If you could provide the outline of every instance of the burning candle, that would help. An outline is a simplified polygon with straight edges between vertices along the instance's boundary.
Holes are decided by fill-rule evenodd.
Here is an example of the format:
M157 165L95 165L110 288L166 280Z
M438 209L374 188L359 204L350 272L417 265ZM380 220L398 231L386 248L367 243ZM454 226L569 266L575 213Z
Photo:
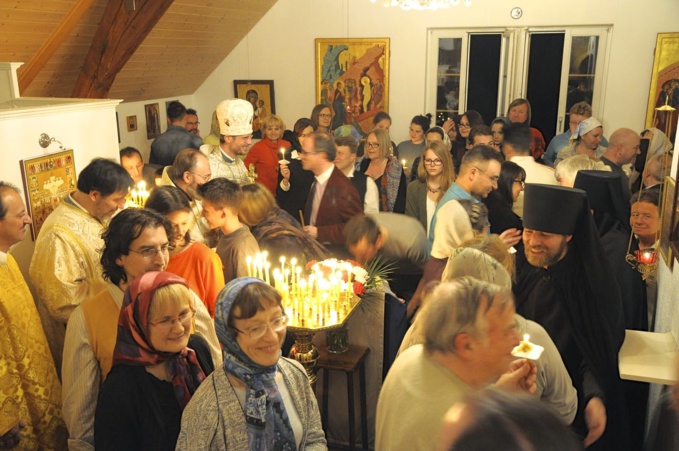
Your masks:
M401 160L403 168L406 168L406 160L404 159Z

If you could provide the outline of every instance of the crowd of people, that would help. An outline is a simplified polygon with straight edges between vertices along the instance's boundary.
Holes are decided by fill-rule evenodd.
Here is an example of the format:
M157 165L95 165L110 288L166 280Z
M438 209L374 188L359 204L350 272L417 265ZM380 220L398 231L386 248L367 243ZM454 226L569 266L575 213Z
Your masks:
M594 449L638 450L644 439L647 385L620 380L617 357L626 329L653 330L657 289L654 273L644 278L626 256L658 247L661 183L668 169L669 141L660 130L617 129L606 142L602 124L583 101L571 107L569 129L547 144L541 132L531 126L531 107L526 98L512 101L505 116L487 122L473 109L432 128L429 116L413 116L408 139L396 146L390 136L391 117L383 111L374 115L372 128L361 140L333 134L333 107L321 103L288 131L282 118L271 114L261 121L262 139L253 145L253 105L246 100L228 99L216 105L209 136L199 138L197 113L174 101L168 105L168 130L153 142L149 165L136 148L121 149L119 163L97 157L79 173L77 186L48 217L38 235L28 272L36 297L35 301L9 248L24 239L30 220L17 187L0 181L0 317L5 339L0 339L0 448L73 450L328 449L316 398L302 365L281 355L288 322L280 292L248 272L247 258L265 250L275 262L282 255L303 262L328 258L351 259L366 266L378 259L392 266L388 281L379 289L399 299L411 324L379 393L375 425L376 450ZM525 333L545 351L539 359L515 358L512 353ZM129 190L143 180L152 192L144 205L125 205Z

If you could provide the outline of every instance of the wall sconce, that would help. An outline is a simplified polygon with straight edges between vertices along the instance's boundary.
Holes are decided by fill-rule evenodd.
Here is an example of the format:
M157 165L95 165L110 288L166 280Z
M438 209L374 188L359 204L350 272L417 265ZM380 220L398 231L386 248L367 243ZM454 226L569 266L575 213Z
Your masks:
M42 133L39 138L38 142L41 147L45 149L50 146L51 143L54 142L58 143L59 145L60 150L64 151L66 150L61 142L54 138L55 137L50 138L48 134L44 133Z

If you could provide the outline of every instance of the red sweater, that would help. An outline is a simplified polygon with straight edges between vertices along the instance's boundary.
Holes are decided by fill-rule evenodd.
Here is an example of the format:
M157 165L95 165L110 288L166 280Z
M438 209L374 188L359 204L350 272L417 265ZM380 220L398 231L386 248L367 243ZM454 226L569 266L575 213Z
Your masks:
M256 182L265 185L274 196L276 195L276 187L278 179L278 170L279 166L278 162L282 157L280 150L281 148L288 149L292 144L282 139L278 139L276 143L266 138L254 145L249 151L244 161L245 165L248 169L250 164L254 164L257 172L257 177Z

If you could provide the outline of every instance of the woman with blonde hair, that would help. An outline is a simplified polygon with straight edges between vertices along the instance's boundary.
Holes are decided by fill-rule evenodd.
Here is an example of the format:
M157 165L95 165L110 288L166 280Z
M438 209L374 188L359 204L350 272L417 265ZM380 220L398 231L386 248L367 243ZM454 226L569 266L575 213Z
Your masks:
M380 201L379 205L380 211L387 212L404 213L406 200L406 176L401 164L393 154L393 150L388 132L382 129L374 128L369 134L366 140L365 155L356 161L356 170L372 178L377 185L380 195Z
M243 199L239 213L239 220L249 227L258 244L261 251L269 252L269 260L276 262L283 254L287 257L296 257L299 261L322 260L327 257L327 250L319 243L303 231L299 223L288 213L276 205L276 201L268 190L262 184L250 184L242 187Z
M291 143L281 138L286 127L281 118L275 115L269 115L262 122L262 129L264 138L252 146L247 155L244 161L246 168L254 164L257 174L256 182L263 184L275 197L278 179L279 161L282 159L284 151L291 147Z
M449 149L443 142L432 141L427 143L422 156L421 162L418 166L417 179L408 184L407 189L405 214L418 219L428 234L430 222L436 208L437 203L455 179L455 172Z
M94 436L95 445L98 450L174 450L179 432L182 412L200 384L214 369L207 343L201 337L190 334L196 310L191 293L183 279L171 273L150 271L132 281L125 293L118 321L118 330L113 358L113 368L102 385L96 410Z
M603 137L603 126L596 118L591 117L584 120L580 123L571 137L569 146L565 147L558 151L555 161L555 166L568 157L575 155L584 155L598 159L602 157L606 150L606 148L600 145Z

